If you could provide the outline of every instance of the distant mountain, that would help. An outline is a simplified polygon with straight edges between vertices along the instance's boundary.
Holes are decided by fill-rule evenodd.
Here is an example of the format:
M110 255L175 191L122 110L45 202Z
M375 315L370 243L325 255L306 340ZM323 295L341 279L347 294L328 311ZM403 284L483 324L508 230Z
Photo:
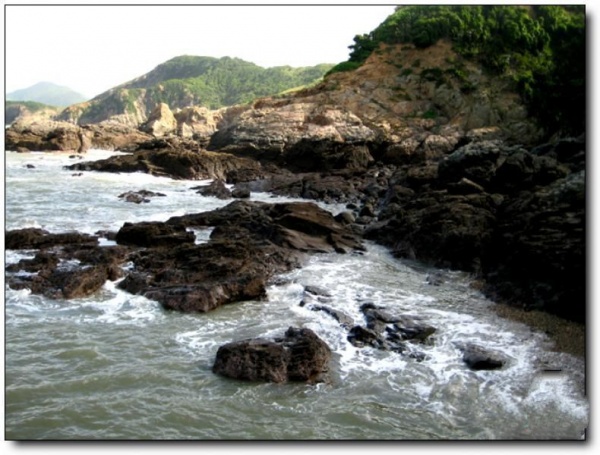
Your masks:
M334 65L324 64L311 67L295 68L288 66L265 68L240 59L227 57L220 58L193 56L179 56L167 61L148 73L99 95L89 102L70 107L61 113L61 119L82 124L99 122L110 118L127 124L136 125L143 122L158 103L167 103L172 110L193 105L202 106L212 109L249 102L256 98L277 94L294 88L316 83Z
M6 94L6 99L12 101L33 101L52 106L66 107L72 104L80 103L86 100L86 97L81 94L74 91L68 87L60 86L50 82L41 82L27 88L22 89Z

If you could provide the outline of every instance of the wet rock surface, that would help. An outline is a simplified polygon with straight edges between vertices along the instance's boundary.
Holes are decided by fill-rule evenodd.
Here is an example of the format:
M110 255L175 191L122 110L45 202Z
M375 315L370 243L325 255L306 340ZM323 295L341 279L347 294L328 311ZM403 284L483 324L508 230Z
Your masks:
M117 197L124 200L124 201L138 204L143 203L149 203L153 197L165 197L166 195L162 193L145 190L141 190L137 191L130 191L121 194Z
M236 341L223 345L218 349L213 367L213 372L220 375L236 379L251 381L278 382L296 381L313 383L325 381L325 376L329 369L329 363L331 359L331 351L327 344L322 340L310 329L290 327L283 336L272 340L264 339L255 339Z
M88 296L99 290L107 280L115 281L123 275L120 266L127 257L128 249L121 246L98 246L96 237L79 234L50 234L38 229L7 231L7 248L19 250L37 250L32 259L22 259L17 263L8 265L6 278L8 286L14 289L30 289L32 293L58 299L68 299Z
M98 237L75 233L52 234L40 229L26 229L6 232L7 249L26 250L38 250L34 259L25 259L8 268L13 274L7 280L10 287L15 289L30 288L32 292L66 299L88 295L98 290L107 279L114 280L126 276L118 285L121 289L159 301L167 309L190 312L207 312L227 303L265 298L268 280L276 274L300 266L307 254L336 252L349 253L363 249L360 238L334 220L332 215L312 203L271 204L243 201L236 201L221 209L173 218L165 222L125 223L114 237L118 246L98 247ZM214 227L209 243L196 244L194 233L187 230L191 228ZM125 262L132 264L126 274L121 267Z
M81 162L65 167L70 170L82 171L120 172L124 173L143 172L159 176L165 176L177 179L201 180L208 179L219 179L227 181L229 173L244 173L256 176L261 175L261 165L256 161L223 153L206 152L200 149L197 143L189 139L173 138L166 139L154 139L132 147L129 154L113 156L107 159L90 162Z
M355 325L349 330L347 338L350 343L359 348L369 347L381 350L395 352L404 355L417 361L423 361L427 355L418 348L417 344L433 342L430 336L436 332L435 328L425 323L415 316L391 314L384 308L368 302L361 305L360 309L364 316L366 325Z

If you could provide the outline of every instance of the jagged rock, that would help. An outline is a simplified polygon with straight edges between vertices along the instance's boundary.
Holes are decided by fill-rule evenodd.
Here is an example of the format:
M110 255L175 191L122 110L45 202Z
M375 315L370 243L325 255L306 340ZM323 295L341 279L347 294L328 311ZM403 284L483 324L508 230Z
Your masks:
M388 215L388 219L381 224L370 226L365 232L365 237L393 247L396 256L410 258L415 257L438 267L447 267L479 272L482 258L493 235L496 222L496 207L492 199L485 194L453 195L443 191L433 191L423 193L409 201L396 212Z
M207 145L213 133L217 130L218 124L222 119L222 110L213 111L201 106L190 106L175 111L174 115L177 122L177 131L179 136L192 138L197 141L203 146Z
M220 347L217 352L215 362L213 366L213 372L231 378L252 381L278 382L297 381L314 383L323 381L323 376L329 369L331 350L312 330L304 328L300 329L290 327L285 333L284 337L273 340L261 339L246 340L229 343Z
M340 323L341 326L347 329L349 329L354 326L354 320L348 315L343 312L324 305L314 304L309 304L308 307L311 311L320 311L330 316Z
M150 114L146 122L140 126L140 130L156 137L161 137L166 136L176 131L178 123L175 117L166 103L159 103Z
M583 323L586 319L586 242L585 171L579 171L535 191L521 191L517 197L509 199L503 204L497 228L491 239L482 263L486 284L484 291L489 297L533 309L540 309Z
M25 149L31 151L77 151L81 145L79 134L80 128L70 123L47 120L32 121L25 119L14 122L5 132L5 149L10 150Z
M166 308L181 311L209 311L225 303L264 298L266 294L266 285L272 276L298 266L305 253L332 252L348 252L363 248L358 238L333 220L332 215L311 203L270 204L237 200L223 208L208 212L172 218L165 223L141 223L123 227L116 238L122 244L122 235L127 231L128 243L153 247L134 254L131 259L135 266L132 272L137 278L124 281L118 285L127 291L141 294L158 301ZM193 244L193 234L185 232L187 227L203 227L214 226L209 243L197 245ZM182 238L183 244L170 248L156 248L158 243L152 233L154 229L158 229L158 236L166 238ZM150 228L151 235L144 234Z
M260 164L252 160L223 153L192 151L187 149L188 144L163 142L159 144L149 143L142 144L141 147L158 147L149 149L141 149L127 155L120 155L97 161L76 163L65 168L69 170L115 172L144 172L159 176L165 176L177 179L187 179L194 180L215 179L226 180L229 173L233 171L250 170L255 173L260 173Z
M35 294L41 294L56 299L68 299L88 296L99 290L107 280L116 280L122 276L122 271L118 265L126 260L129 249L122 247L100 247L87 241L72 234L42 234L41 238L31 239L27 242L28 248L46 248L37 252L33 259L21 259L17 264L10 264L7 268L7 283L11 289L28 289Z

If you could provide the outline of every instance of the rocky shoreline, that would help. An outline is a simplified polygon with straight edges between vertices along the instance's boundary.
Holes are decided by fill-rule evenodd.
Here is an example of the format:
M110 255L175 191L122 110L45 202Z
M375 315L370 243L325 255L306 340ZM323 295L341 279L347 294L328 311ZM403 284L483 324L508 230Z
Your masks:
M260 298L270 277L301 264L303 255L324 252L350 253L360 251L363 238L387 246L396 257L416 260L440 268L469 271L488 298L534 314L539 310L582 325L586 320L586 135L542 141L544 135L506 81L490 78L463 61L474 90L464 91L453 70L457 57L445 41L423 50L407 47L389 47L375 53L355 73L334 73L317 86L282 97L262 98L250 104L212 111L197 109L172 113L166 105L157 106L149 121L135 129L112 121L80 126L65 122L28 123L20 120L6 130L5 150L68 151L82 157L90 147L126 152L94 163L81 160L67 167L74 172L141 172L178 179L215 180L209 188L195 188L202 193L235 200L223 209L176 218L163 223L127 223L113 236L119 245L99 249L96 238L72 234L53 235L37 230L6 233L7 248L38 248L36 258L16 265L37 276L8 280L9 286L66 298L92 293L103 280L120 278L125 257L135 265L119 286L128 291L160 301L166 308L187 311L208 311L228 302ZM265 205L245 200L255 191L345 205L347 210L334 217L310 203ZM352 333L357 343L387 347L400 329L382 328L384 337L368 325ZM196 244L192 229L214 228L208 244ZM64 270L57 258L76 259L83 265L79 270ZM148 202L147 194L122 194L125 200L137 203Z

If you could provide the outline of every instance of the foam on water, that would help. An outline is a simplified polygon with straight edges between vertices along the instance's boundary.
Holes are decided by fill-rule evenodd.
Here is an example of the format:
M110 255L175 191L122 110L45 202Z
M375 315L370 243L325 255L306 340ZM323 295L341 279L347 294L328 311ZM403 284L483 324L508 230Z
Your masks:
M551 378L542 374L538 360L548 348L546 336L517 323L500 318L489 310L491 303L469 286L469 277L465 273L431 270L418 264L396 260L383 248L370 244L364 254L312 256L304 267L282 275L267 289L268 301L227 305L207 314L182 314L164 311L159 303L121 291L115 282L107 282L99 292L88 298L58 301L31 294L28 290L6 290L7 367L9 374L7 401L10 405L7 421L8 432L14 435L26 430L31 408L43 416L50 411L38 403L56 400L46 393L55 386L48 380L61 372L52 362L75 364L85 372L81 379L69 373L57 381L73 381L63 392L63 400L73 399L67 389L85 390L86 400L102 400L103 394L92 386L97 379L85 362L101 362L100 372L111 372L101 383L115 377L114 395L126 418L111 414L116 424L113 437L133 434L142 437L160 426L170 437L223 437L223 429L208 422L229 422L238 437L270 437L261 422L272 422L271 430L280 437L398 438L578 438L587 424L589 405L567 373ZM214 209L230 202L198 195L190 188L202 182L178 181L142 174L124 175L87 172L72 178L61 167L74 161L65 156L7 154L7 225L7 229L33 225L57 232L73 229L90 234L102 229L117 229L126 221L163 221L172 216ZM261 384L242 384L213 376L209 369L220 344L246 338L281 336L289 326L309 327L331 347L334 354L333 383L315 386L291 385L284 388ZM396 353L356 347L347 341L347 330L329 315L300 305L307 285L317 285L332 294L322 304L347 314L357 325L365 322L360 306L369 301L391 313L405 315L437 328L432 343L411 345L426 356L422 362ZM464 365L458 344L467 342L500 352L510 360L503 369L492 371L471 371ZM72 422L65 413L64 434L107 436L74 415ZM140 205L127 203L117 198L121 192L146 189L167 194ZM158 421L165 406L156 398L166 386L173 400L182 399L167 421ZM132 377L132 364L144 372L144 379L157 381L153 392L135 388L140 398L130 392L138 379ZM8 264L35 256L31 251L6 251ZM268 202L290 202L288 198L253 193L252 199ZM209 240L211 229L193 229L198 244ZM427 277L440 272L445 278L440 286L429 285ZM40 344L53 345L48 355L40 355ZM192 420L206 412L212 417L190 425ZM318 204L336 213L345 207ZM189 396L195 393L201 393L197 408ZM89 156L106 157L112 153L92 151ZM35 378L44 376L44 368L51 372L43 384ZM44 428L44 434L56 436L55 430ZM22 167L31 160L36 169ZM33 371L25 360L37 362ZM101 246L115 243L101 238ZM64 330L72 331L74 338L65 336ZM146 417L138 414L149 405ZM20 383L10 383L14 374ZM34 404L28 396L40 397Z

